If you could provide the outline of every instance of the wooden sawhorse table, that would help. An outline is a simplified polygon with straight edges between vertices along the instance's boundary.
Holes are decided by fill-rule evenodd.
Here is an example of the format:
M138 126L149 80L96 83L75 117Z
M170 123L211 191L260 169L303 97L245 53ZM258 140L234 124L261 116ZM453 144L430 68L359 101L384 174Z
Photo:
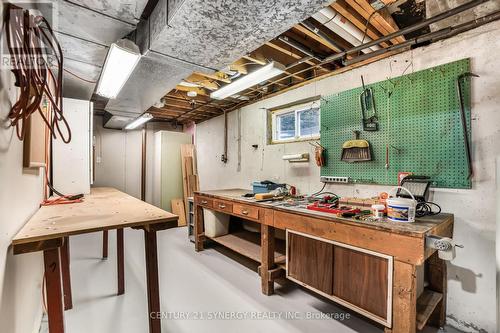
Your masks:
M71 298L63 299L63 289L65 295L70 295L69 274L69 252L67 240L69 236L115 229L119 230L127 227L144 230L145 246L149 329L149 333L161 333L161 327L160 316L156 315L160 310L159 286L156 231L177 227L178 216L167 212L117 190L112 188L93 188L90 194L85 196L84 202L64 205L44 206L39 209L14 238L12 242L14 254L43 251L47 297L47 307L49 326L49 333L64 333L64 307L71 308Z

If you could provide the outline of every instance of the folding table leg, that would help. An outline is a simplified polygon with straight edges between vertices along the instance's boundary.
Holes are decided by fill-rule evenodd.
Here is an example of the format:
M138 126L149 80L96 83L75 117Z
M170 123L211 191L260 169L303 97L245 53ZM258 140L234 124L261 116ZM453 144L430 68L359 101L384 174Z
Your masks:
M118 287L118 293L116 294L120 295L124 294L125 290L124 265L124 233L123 229L117 229L117 265Z
M159 285L157 251L157 245L156 230L144 230L145 234L145 247L146 265L147 283L148 303L149 333L161 333L160 308Z
M58 247L53 249L44 250L44 259L45 275L47 299L47 308L49 329L49 333L64 333L64 315L62 295L61 284L61 271L59 251Z
M69 237L64 237L63 246L59 248L61 261L61 268L63 288L64 302L64 309L69 310L73 308L72 299L71 281L70 268L70 258L69 241Z
M102 259L107 259L108 257L108 232L109 231L105 230L103 232L103 244L102 255Z

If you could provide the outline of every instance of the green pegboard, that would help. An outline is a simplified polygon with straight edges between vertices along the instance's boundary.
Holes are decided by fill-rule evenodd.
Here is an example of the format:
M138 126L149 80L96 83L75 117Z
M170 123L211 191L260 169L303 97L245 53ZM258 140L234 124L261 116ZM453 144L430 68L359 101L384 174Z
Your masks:
M471 181L467 179L468 169L463 139L456 85L456 80L459 75L470 71L470 59L458 61L365 86L373 89L379 124L379 130L375 132L362 131L361 110L359 100L362 87L323 97L321 104L321 144L327 149L326 166L321 169L321 176L334 176L349 177L353 182L392 185L396 185L398 172L412 172L418 175L425 175L432 178L434 187L449 188L471 188ZM341 161L342 144L346 141L352 139L354 130L361 130L361 139L367 139L371 145L373 161L350 163ZM466 79L463 87L468 133L470 143L470 79ZM386 168L386 149L389 145L389 167Z

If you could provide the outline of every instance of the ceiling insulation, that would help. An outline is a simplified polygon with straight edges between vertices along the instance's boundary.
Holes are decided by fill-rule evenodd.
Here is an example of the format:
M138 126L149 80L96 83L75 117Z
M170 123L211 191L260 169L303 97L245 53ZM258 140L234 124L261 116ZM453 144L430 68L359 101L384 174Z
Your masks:
M121 111L141 113L153 105L163 97L166 91L173 89L183 79L195 71L208 73L228 66L234 61L287 30L295 24L307 18L331 2L323 0L279 0L275 1L227 0L206 1L198 0L160 0L148 20L138 25L136 41L145 56L141 60L117 98L108 102L107 111ZM147 69L154 68L154 73Z
M152 14L152 36L151 49L181 59L214 69L221 69L247 53L257 48L267 41L286 31L295 24L307 18L331 2L323 0L283 0L269 1L239 0L218 0L210 1L196 0L174 1L181 4L175 9L174 14L168 16L168 26L164 16L167 0L161 0Z

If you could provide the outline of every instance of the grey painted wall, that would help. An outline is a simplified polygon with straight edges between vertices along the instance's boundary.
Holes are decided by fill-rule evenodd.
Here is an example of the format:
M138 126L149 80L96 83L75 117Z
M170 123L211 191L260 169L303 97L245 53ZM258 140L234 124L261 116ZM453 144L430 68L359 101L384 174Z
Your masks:
M500 155L500 114L497 109L500 104L500 68L497 63L497 56L500 51L500 40L498 36L500 22L495 22L451 39L405 53L335 76L304 86L243 108L229 114L229 161L226 165L220 162L220 156L223 150L223 116L202 123L197 126L196 140L201 189L232 188L236 187L249 188L252 181L266 179L294 184L303 193L311 193L320 189L319 175L320 171L313 161L303 164L291 164L282 160L281 155L313 151L308 143L266 145L266 115L263 109L281 105L300 99L321 94L332 94L360 86L360 74L370 83L401 75L408 65L413 63L409 70L419 70L470 57L473 71L482 76L473 82L472 95L473 112L472 119L473 160L475 172L472 190L449 190L439 189L431 192L431 199L442 206L444 211L455 213L455 240L466 247L457 251L457 258L448 264L448 323L469 332L495 332L497 312L495 266L495 214L496 208L495 192L495 156ZM334 185L326 188L341 195L356 196L371 196L389 188L380 186L360 185ZM251 144L259 144L259 149L252 148Z
M94 132L96 147L95 181L93 186L107 186L114 187L140 199L141 191L141 169L142 147L142 133L141 129L126 131L107 129L102 127L102 116L94 116ZM152 203L153 165L153 153L154 133L161 130L178 131L182 131L182 127L174 128L169 123L161 122L153 122L147 124L147 144L146 187L146 201Z

